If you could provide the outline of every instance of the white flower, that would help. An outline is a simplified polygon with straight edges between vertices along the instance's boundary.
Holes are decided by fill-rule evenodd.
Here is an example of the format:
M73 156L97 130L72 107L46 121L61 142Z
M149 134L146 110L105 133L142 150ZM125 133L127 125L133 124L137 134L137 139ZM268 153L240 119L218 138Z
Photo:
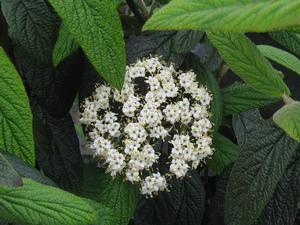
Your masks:
M119 91L105 84L96 85L94 94L83 102L80 122L86 124L89 145L97 159L103 162L111 176L123 176L128 182L141 184L141 193L150 196L156 195L160 191L167 190L167 182L170 177L183 178L190 169L196 169L199 165L203 165L204 160L213 154L211 130L212 126L209 109L212 97L205 87L198 84L195 73L191 71L185 73L181 71L176 71L172 64L168 65L156 57L149 57L126 67L126 71L123 88ZM162 175L159 170L161 162L169 165L169 171Z

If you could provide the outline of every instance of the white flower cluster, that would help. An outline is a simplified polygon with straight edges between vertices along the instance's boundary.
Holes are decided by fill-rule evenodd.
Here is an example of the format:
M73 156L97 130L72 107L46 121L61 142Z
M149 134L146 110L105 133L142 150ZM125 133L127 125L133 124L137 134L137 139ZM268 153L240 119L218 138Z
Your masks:
M126 68L125 81L121 92L106 85L97 85L94 95L86 99L83 105L80 121L86 125L89 132L90 146L94 151L95 156L99 157L107 166L107 170L113 177L121 173L128 181L141 184L141 193L151 196L159 191L167 190L167 178L174 176L181 178L185 176L189 169L196 169L205 158L213 154L211 133L212 125L209 119L210 115L209 108L212 97L204 86L199 85L196 80L196 74L191 71L187 72L175 71L174 66L160 62L159 57L150 57L142 60ZM162 158L167 159L163 164L168 166L168 173L160 174L158 161ZM171 147L165 151L157 147L157 143L166 143ZM162 157L163 153L167 157Z

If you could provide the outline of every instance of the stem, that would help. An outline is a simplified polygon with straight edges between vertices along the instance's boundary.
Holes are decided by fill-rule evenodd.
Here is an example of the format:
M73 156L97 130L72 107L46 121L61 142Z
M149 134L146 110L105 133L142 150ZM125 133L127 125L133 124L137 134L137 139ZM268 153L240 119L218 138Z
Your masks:
M150 17L150 15L146 5L144 1L145 0L138 0L139 5L146 20Z
M143 24L146 20L142 14L140 13L135 4L133 0L126 0L127 3L129 7L135 16L136 16Z
M290 103L294 102L294 99L293 99L289 96L285 94L283 94L282 98L284 103L286 104L290 104Z

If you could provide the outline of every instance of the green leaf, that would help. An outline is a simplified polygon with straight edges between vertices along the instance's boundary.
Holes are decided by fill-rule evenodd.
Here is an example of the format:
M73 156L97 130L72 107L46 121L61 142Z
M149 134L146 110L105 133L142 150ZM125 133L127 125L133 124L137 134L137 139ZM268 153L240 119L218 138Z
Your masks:
M300 60L295 56L281 49L266 45L257 45L258 49L261 51L264 56L282 65L299 74L300 74Z
M54 182L44 175L38 170L34 168L33 168L28 164L22 160L12 155L3 153L3 155L5 158L11 165L16 171L17 173L23 177L29 178L42 184L44 184L56 187L57 186Z
M278 31L274 32L270 32L269 34L271 37L273 39L285 47L292 52L299 56L300 56L300 33L291 32L285 31Z
M0 137L0 148L25 160L32 165L35 165L35 156L32 129L32 117L28 99L24 86L18 73L2 48L0 48L0 109L0 120L1 124L0 129L1 136Z
M255 129L257 125L263 121L263 120L258 109L254 109L249 111L238 114L233 115L232 119L232 123L237 142L240 146L244 145L247 141L247 137L250 132L254 129Z
M100 203L89 199L84 199L89 202L91 206L95 209L97 214L96 220L97 221L92 224L94 225L114 225L118 224L118 219L116 214L109 208Z
M221 90L222 91L224 110L224 114L227 115L236 114L247 111L254 108L258 108L266 106L276 102L280 100L280 98L266 96L266 95L259 92L255 90L250 86L247 84L240 83L236 83L234 84Z
M297 205L300 198L300 160L299 156L300 156L299 152L296 159L292 161L285 173L282 179L278 184L272 198L267 205L264 210L258 221L255 225L293 225L297 214L298 209ZM295 223L295 225L299 223Z
M251 225L256 221L272 197L278 183L281 179L289 163L299 146L298 143L289 137L270 120L260 124L248 134L247 143L242 146L242 150L238 159L235 163L230 176L225 197L225 220L226 224L235 225Z
M8 29L9 35L13 42L13 44L23 51L25 52L27 58L32 60L36 60L39 62L48 64L52 62L51 55L57 33L56 25L58 21L56 20L58 19L51 9L44 0L38 0L34 1L30 0L1 0L1 9L8 25Z
M213 155L211 159L207 160L207 164L209 168L213 171L214 174L219 175L223 172L225 168L235 161L238 157L240 150L239 152L239 147L235 144L229 139L222 135L218 133L215 133L213 139L213 146L215 150Z
M202 84L206 86L212 95L213 99L211 103L211 107L212 117L211 119L214 125L214 131L218 130L222 122L223 112L223 102L220 89L217 81L214 75L208 71L203 69L200 63L200 59L196 56L191 54L185 58L185 65L186 69L192 69L197 75L197 80Z
M43 224L46 225L68 225L66 224L79 225L90 224L94 222L96 217L96 212L86 201L72 194L53 187L51 187L37 183L32 180L23 178L24 186L16 188L4 187L0 187L0 212L1 210L0 218L11 222L29 225Z
M280 109L273 115L273 119L275 123L294 139L300 142L300 102L296 101L295 100L294 102L287 104Z
M168 30L195 29L221 31L248 32L262 32L281 29L287 27L300 25L299 17L300 11L300 0L281 0L277 1L269 0L262 0L258 1L248 0L209 0L211 1L203 0L174 0L153 15L147 22L144 27L144 30L155 29Z
M123 179L118 177L114 179L108 174L107 174L102 170L95 168L91 166L86 166L84 169L84 176L83 185L81 190L80 195L94 200L103 204L109 208L111 208L117 216L117 223L114 225L127 225L129 221L133 216L137 202L139 192L137 187L127 182L123 181Z
M69 31L67 29L64 23L62 23L60 29L58 38L54 47L53 54L53 60L54 66L57 66L59 63L72 54L79 48L79 46L73 38Z
M238 34L222 32L216 33L211 32L207 34L209 38L218 50L233 71L256 90L268 96L281 97L284 93L288 94L290 93L288 88L282 79L279 72L274 69L268 61L261 53L257 48L255 44L250 41L244 34Z
M172 41L172 46L175 52L180 54L181 53L186 53L192 50L200 41L204 34L203 32L199 31L188 30L184 30L182 31L178 31L174 37Z
M194 171L188 174L189 175L180 180L178 179L172 179L170 182L170 192L162 192L157 196L153 198L142 198L139 202L135 215L134 224L145 225L155 224L156 225L197 225L201 224L204 215L205 207L205 203L206 195L204 186L201 177L198 173Z
M83 0L49 0L51 4L63 20L67 29L81 47L99 74L109 83L113 86L120 89L123 84L125 73L125 51L122 30L120 20L113 1L109 0L91 0L87 1Z
M6 159L0 152L0 186L4 185L7 186L15 187L16 186L21 186L22 184L22 180L20 176L19 175L10 164Z

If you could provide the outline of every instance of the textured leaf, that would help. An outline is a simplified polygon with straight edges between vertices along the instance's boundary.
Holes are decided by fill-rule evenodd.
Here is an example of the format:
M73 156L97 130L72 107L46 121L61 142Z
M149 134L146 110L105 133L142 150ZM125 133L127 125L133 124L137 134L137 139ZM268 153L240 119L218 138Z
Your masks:
M72 119L69 114L66 118L56 119L47 114L41 107L35 103L33 104L34 120L34 133L36 144L37 159L40 167L46 175L61 187L68 190L76 190L80 187L82 179L82 159L79 148L79 143Z
M34 0L36 1L28 0L1 0L1 5L3 14L8 24L8 29L10 38L11 38L16 46L26 53L26 56L32 59L37 60L43 63L51 63L52 48L53 48L57 30L56 29L57 19L53 13L52 14L45 1L46 0Z
M284 93L289 94L289 90L283 81L281 76L279 75L280 73L274 69L268 61L260 52L254 44L243 34L225 33L227 32L212 33L212 32L208 34L209 38L212 42L218 49L220 53L233 71L256 90L268 96L281 97Z
M12 1L8 0L1 1L2 7L8 26L10 37L13 41L16 59L16 63L22 77L26 82L27 91L38 100L39 104L43 105L52 116L57 117L61 117L66 116L72 104L79 85L82 71L79 54L72 55L55 69L52 60L52 53L59 27L58 18L51 6L44 0L16 0Z
M215 150L213 155L211 159L207 160L207 164L210 169L214 172L214 174L220 175L223 171L223 170L237 159L240 151L239 150L238 146L235 144L229 139L222 135L218 133L215 133L213 139L213 147Z
M190 30L186 30L182 31L178 31L174 37L172 41L172 46L176 53L186 53L192 50L200 41L204 34L203 32Z
M282 65L299 74L300 74L300 60L295 56L281 49L266 45L257 45L258 49L261 51L264 56Z
M96 211L97 214L96 221L93 225L114 225L118 224L118 220L116 214L109 208L98 202L91 200L86 199L90 204Z
M121 88L123 84L125 73L125 51L121 24L114 3L110 0L91 0L87 1L81 0L51 0L49 1L63 20L67 28L76 41L81 47L97 71L108 83L117 88Z
M261 216L258 221L255 225L293 225L295 220L298 209L297 204L300 199L300 159L298 153L298 158L295 160L293 162L286 171L282 179L277 186L272 198L264 210Z
M22 180L20 176L19 175L10 164L6 159L0 151L0 186L4 186L2 185L14 187L23 185L22 184Z
M296 101L293 102L288 104L287 104L280 109L273 115L273 119L275 123L285 131L293 138L299 142L300 142L300 102Z
M3 153L3 155L6 159L16 171L17 173L23 177L29 178L33 180L42 184L53 186L55 187L56 185L54 182L47 177L42 174L41 172L36 169L31 167L30 165L18 158L12 155Z
M94 200L103 204L107 207L113 210L113 212L117 217L117 222L113 225L127 225L129 221L132 217L137 203L138 194L139 192L137 187L125 181L121 178L112 179L112 177L104 171L95 167L90 166L86 166L84 169L84 178L82 187L80 193L80 195Z
M135 214L135 223L139 225L196 225L201 224L205 208L205 191L202 182L201 177L196 173L192 173L190 177L186 177L182 180L172 180L170 187L170 192L160 192L158 197L146 199L142 199L139 205Z
M118 178L112 179L109 174L101 173L101 182L98 187L101 190L99 198L97 200L113 210L118 217L118 223L115 225L127 225L129 221L133 216L136 207L139 190L136 187L129 183L122 180L122 178Z
M1 135L0 140L0 148L7 152L14 154L25 160L33 166L35 163L35 157L32 130L32 117L26 92L18 73L2 48L0 48L0 109L0 119L1 125L0 131Z
M70 55L74 53L79 47L79 46L73 38L69 31L67 29L64 23L62 23L60 28L59 35L54 47L53 54L53 62L56 67L61 61L62 61Z
M281 29L285 27L288 27L300 25L299 19L300 9L300 1L296 0L278 0L280 1L264 0L257 1L249 0L212 0L208 1L204 0L173 0L166 6L153 15L143 28L146 29L160 29L165 30L172 29L176 30L185 29L195 29L221 31L248 32L262 32Z
M211 108L212 116L211 120L214 124L214 131L218 130L220 125L221 125L223 113L223 102L220 89L218 83L213 74L203 69L201 66L199 58L191 54L185 58L185 65L186 69L191 69L197 74L197 78L200 83L206 86L211 93L213 97L212 103L211 104Z
M247 135L254 129L255 129L258 124L259 123L263 121L259 111L258 109L255 109L242 113L234 115L233 116L232 121L233 127L239 146L241 146L247 142Z
M226 88L222 89L223 102L224 108L224 114L227 115L235 114L247 111L254 108L258 108L266 106L280 100L279 98L267 96L255 90L247 84L237 83Z
M272 121L266 121L263 123L258 125L248 136L247 143L242 146L242 150L239 158L235 163L230 176L225 197L225 223L233 225L251 225L256 221L272 197L275 190L276 186L281 179L291 159L295 153L298 147L297 143L286 135L285 135L284 131L275 126Z
M292 52L293 52L297 55L300 56L300 33L291 32L285 31L277 31L275 32L270 32L269 34L272 38L273 39L285 47Z
M96 213L92 207L86 202L80 198L72 194L53 187L51 187L37 183L29 179L23 179L24 186L16 188L0 187L0 212L1 210L0 218L8 220L12 222L28 225L44 224L45 225L77 225L91 224L95 219Z

